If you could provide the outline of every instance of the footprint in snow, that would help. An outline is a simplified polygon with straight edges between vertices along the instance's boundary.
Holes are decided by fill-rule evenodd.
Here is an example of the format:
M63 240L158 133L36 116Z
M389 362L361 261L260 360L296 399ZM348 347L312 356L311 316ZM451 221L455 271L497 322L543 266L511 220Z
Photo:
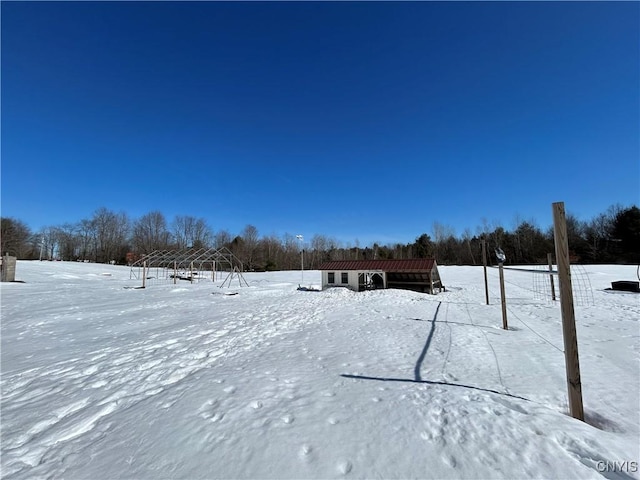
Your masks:
M293 415L289 414L285 415L281 418L284 423L286 424L290 424L294 422L295 418Z
M216 412L209 420L212 422L217 422L223 419L224 418L224 414L219 412Z
M221 420L224 416L224 414L218 411L219 401L214 399L212 399L207 401L200 407L199 412L200 415L203 419L212 421L213 422L217 422Z
M311 445L307 444L303 444L300 448L299 453L300 457L304 459L308 459L310 455L311 455L313 451L313 447Z
M342 460L338 462L337 467L338 471L343 475L347 475L351 471L353 467L352 463L348 460Z
M454 468L456 467L457 463L454 457L450 455L445 455L443 458L444 462L451 467Z

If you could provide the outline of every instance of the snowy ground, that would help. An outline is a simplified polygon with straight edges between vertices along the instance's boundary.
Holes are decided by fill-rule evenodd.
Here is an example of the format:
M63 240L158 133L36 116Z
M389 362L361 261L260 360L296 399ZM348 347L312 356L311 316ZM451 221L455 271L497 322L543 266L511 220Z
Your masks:
M586 424L569 417L559 303L534 298L531 273L506 271L510 330L503 331L496 270L489 270L491 305L485 305L482 267L439 267L447 291L435 296L396 290L357 293L338 288L323 292L297 292L301 272L246 273L250 287L220 289L215 282L153 284L144 290L122 288L139 284L125 267L59 262L17 262L17 283L1 284L1 478L130 479L295 478L638 478L640 427L640 295L604 291L612 280L635 280L636 267L587 266L595 304L576 308ZM305 282L319 283L320 272L305 272Z

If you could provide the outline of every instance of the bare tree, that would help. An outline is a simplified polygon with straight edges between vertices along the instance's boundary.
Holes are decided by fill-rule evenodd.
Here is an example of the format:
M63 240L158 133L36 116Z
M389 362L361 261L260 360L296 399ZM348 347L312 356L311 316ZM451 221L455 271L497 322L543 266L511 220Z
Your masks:
M283 247L283 269L288 270L299 269L300 265L300 255L299 242L297 238L292 234L286 233L283 237L282 241Z
M226 230L219 230L214 236L213 240L213 244L214 248L218 249L224 247L228 247L232 240L231 234Z
M448 241L450 237L454 237L455 235L454 229L450 226L443 224L439 222L435 221L433 224L434 244L434 253L435 257L439 259L441 254L443 257L447 257L448 252L445 251L445 243L449 243Z
M466 228L463 233L463 240L467 247L469 255L473 265L476 265L476 260L474 255L473 252L471 244L471 239L472 237L470 228Z
M31 249L29 243L31 232L28 226L23 222L14 218L0 217L0 252L2 255L7 254L14 256L20 259L26 259Z
M252 270L256 268L258 259L258 249L259 239L257 227L249 224L243 230L241 234L242 241L242 247L240 250L241 259L247 269Z
M172 224L173 233L176 244L178 248L189 248L187 247L200 248L206 247L211 244L213 235L205 220L201 218L196 218L192 216L176 216Z
M59 254L62 260L74 260L78 259L81 245L81 239L78 233L78 227L79 226L67 223L57 228L59 250Z
M566 216L567 239L570 253L576 257L573 261L578 261L581 259L581 255L588 250L588 245L584 235L586 227L586 223L579 220L577 216L569 212Z
M268 271L279 269L282 264L284 257L284 251L280 239L274 234L261 238L259 249L261 250L264 261L264 269Z
M164 250L169 248L170 244L170 236L164 215L158 211L154 211L144 215L134 223L132 240L134 247L138 253L148 254L156 250Z
M323 235L319 234L315 234L311 239L310 245L311 247L309 267L311 269L315 269L322 263L327 260L328 260L327 255L329 248L329 241L327 237Z
M123 262L126 251L127 238L130 228L130 223L126 214L122 212L117 214L103 207L95 211L91 221L92 226L93 240L94 261L105 263L113 261Z
M95 232L94 223L89 219L82 219L77 225L77 234L79 242L79 248L78 257L82 260L89 260L94 250L95 238Z
M588 256L591 261L597 261L608 262L612 260L611 235L615 221L622 211L622 206L618 204L608 208L606 212L599 215L592 219L585 228L585 238L588 243Z
M193 229L191 239L191 245L195 247L207 247L211 245L212 241L212 230L204 219L200 218L201 219L196 219Z
M39 258L42 260L54 260L57 256L58 239L59 237L57 227L43 227L36 235L36 239L39 239L40 251L41 254Z

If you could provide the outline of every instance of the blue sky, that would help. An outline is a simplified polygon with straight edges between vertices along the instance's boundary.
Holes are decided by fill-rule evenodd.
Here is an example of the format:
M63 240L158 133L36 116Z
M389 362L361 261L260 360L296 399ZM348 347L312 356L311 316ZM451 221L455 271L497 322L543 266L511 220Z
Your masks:
M33 229L87 219L100 206L136 217L160 209L170 222L175 215L203 216L212 228L239 233L246 224L255 224L260 234L327 234L345 242L407 242L433 230L434 221L452 227L459 236L467 227L474 235L483 221L513 229L516 218L535 221L542 229L551 225L551 202L564 201L569 212L588 220L617 202L625 206L640 203L639 2L379 2L189 2L2 2L1 33L2 153L2 215L21 219Z

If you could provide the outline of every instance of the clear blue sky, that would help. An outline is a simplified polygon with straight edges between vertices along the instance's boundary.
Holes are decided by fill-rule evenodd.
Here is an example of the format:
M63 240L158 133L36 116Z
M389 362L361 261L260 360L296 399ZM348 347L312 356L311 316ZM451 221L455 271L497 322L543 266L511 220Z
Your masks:
M542 229L551 225L551 202L564 201L569 212L588 220L614 204L640 204L640 153L639 42L640 2L471 2L348 3L86 2L1 2L2 78L2 215L21 219L33 229L89 218L98 207L127 212L132 218L160 209L170 222L175 215L203 216L212 228L239 233L246 224L255 224L260 234L326 234L347 242L405 242L432 231L434 221L452 227L459 236L467 227L475 234L483 219L513 229L515 217L536 222Z

